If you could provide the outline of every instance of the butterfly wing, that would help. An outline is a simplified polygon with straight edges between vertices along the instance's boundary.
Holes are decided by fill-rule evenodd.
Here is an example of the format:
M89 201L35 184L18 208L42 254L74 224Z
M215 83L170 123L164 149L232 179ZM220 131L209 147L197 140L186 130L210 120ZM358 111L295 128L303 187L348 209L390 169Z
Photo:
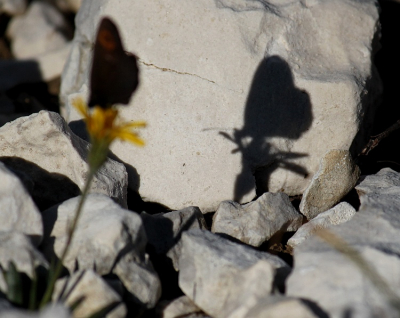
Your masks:
M138 76L139 72L136 58L133 54L127 53L124 51L117 27L109 18L103 18L100 24L97 35L94 49L92 67L90 77L90 91L89 106L93 106L97 105L105 108L115 104L128 104L132 94L138 86Z

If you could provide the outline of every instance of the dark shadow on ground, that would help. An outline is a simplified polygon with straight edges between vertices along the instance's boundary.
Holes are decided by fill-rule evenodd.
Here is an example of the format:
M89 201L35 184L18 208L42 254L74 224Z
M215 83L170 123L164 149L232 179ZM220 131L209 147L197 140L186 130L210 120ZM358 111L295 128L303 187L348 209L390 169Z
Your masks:
M309 172L303 167L291 161L308 155L304 153L295 153L290 151L289 147L282 149L275 148L268 140L273 137L281 137L291 140L297 140L310 126L313 119L309 95L304 91L295 87L291 70L287 62L278 56L271 56L261 61L255 73L245 107L243 128L235 129L232 136L223 131L219 133L234 143L238 146L231 153L240 152L242 156L242 165L243 169L236 179L234 194L234 200L240 202L244 195L250 192L254 185L246 183L249 165L254 175L258 195L268 191L268 183L271 173L278 168L283 168L298 174L306 176Z

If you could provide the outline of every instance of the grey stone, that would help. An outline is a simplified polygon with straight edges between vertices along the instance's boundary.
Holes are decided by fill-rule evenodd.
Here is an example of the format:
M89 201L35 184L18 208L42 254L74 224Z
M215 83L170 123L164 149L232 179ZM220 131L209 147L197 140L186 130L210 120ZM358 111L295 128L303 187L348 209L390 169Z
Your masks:
M277 232L295 231L301 226L303 217L300 213L298 213L291 203L288 196L283 193L265 193L255 201L242 205L232 201L225 201L220 204L213 218L213 223L211 231L215 233L222 233L227 234L247 244L254 246L259 246L273 236Z
M32 165L52 175L57 179L60 175L68 178L63 178L63 185L74 183L82 190L85 184L88 167L86 160L89 148L89 144L75 135L70 129L62 117L56 113L45 111L40 112L26 117L19 118L12 122L0 127L0 152L2 157L16 157L23 161L27 161L27 173L32 170ZM92 183L90 191L100 193L106 194L125 207L127 206L126 200L127 190L127 173L124 165L108 158L107 160L97 173ZM49 191L49 196L54 196L54 185L49 188L41 191Z
M335 150L337 149L328 151L322 158L319 169L314 176L310 184L304 192L300 205L300 210L308 219L312 219L320 213L330 209L354 187L360 175L360 170L357 165L353 162L350 152L346 150Z
M171 318L188 317L188 315L193 314L200 314L202 311L199 307L194 304L187 296L182 296L170 302L166 305L164 307L159 313L163 318Z
M157 254L166 254L172 261L174 268L178 271L178 262L181 251L181 236L184 231L194 228L206 229L207 227L202 212L196 207L188 207L181 210L166 213L162 213L151 215L144 212L141 215L149 244L152 246Z
M92 270L76 271L69 278L62 278L57 280L52 297L53 301L60 299L68 306L71 306L80 299L83 298L81 304L75 309L74 314L75 317L89 317L100 310L105 308L113 304L120 303L104 317L111 318L122 318L126 317L127 311L126 307L121 298L105 281Z
M334 242L332 238L326 242L315 236L310 237L294 250L294 269L287 281L286 288L287 294L296 297L300 297L314 301L333 318L339 318L347 314L354 318L379 317L398 317L398 311L389 304L393 297L389 290L400 298L400 242L397 238L400 234L400 178L399 174L389 169L383 169L376 175L366 177L357 187L360 194L361 205L359 210L350 221L330 228L329 233L340 239L340 247L346 248L347 244L357 252L350 255L360 255L364 261L353 262L341 252L331 246ZM372 268L378 275L365 274L366 268ZM377 276L383 280L383 284L377 283Z
M0 164L0 207L1 211L0 216L0 231L15 231L28 235L34 245L38 246L42 240L43 234L43 229L42 218L38 209L25 188L17 176L8 169L5 166L1 161Z
M130 293L135 297L139 303L149 307L154 306L160 295L160 281L151 264L145 251L147 240L141 219L136 213L123 209L108 197L101 194L90 194L87 198L80 216L78 224L66 258L63 264L71 273L77 265L79 269L94 269L99 275L116 274ZM67 241L67 232L75 214L77 205L80 197L76 197L43 212L43 216L45 233L42 248L47 258L51 259L53 255L60 256Z
M208 314L214 317L226 317L232 309L225 304L234 304L243 300L244 301L255 294L268 295L276 289L277 285L282 285L285 278L291 270L286 263L278 257L265 252L259 252L247 246L232 242L208 231L198 229L194 229L183 233L182 238L183 245L179 262L179 285L183 292L198 306Z
M33 1L29 6L27 10L23 15L15 17L9 23L6 33L11 42L11 47L13 55L19 59L34 58L41 54L63 48L67 43L72 31L70 26L65 18L58 10L48 3L41 1Z
M177 210L190 206L198 206L203 213L214 211L222 200L233 200L239 203L246 203L254 199L256 186L263 191L277 192L283 189L289 196L303 193L318 169L319 161L325 152L331 149L349 149L354 144L354 152L360 151L366 138L381 87L373 62L374 53L378 50L379 15L375 0L283 1L253 1L207 0L192 4L166 0L160 5L158 0L123 1L89 0L83 2L76 18L77 27L71 51L62 77L61 96L63 114L69 122L80 119L69 102L78 95L87 96L93 43L100 19L106 14L117 22L126 49L140 56L141 84L129 107L122 109L122 116L128 120L145 119L150 124L143 135L148 144L143 152L119 143L112 150L122 160L135 168L140 177L140 185L136 174L130 174L130 185L149 201L158 202ZM342 28L346 20L346 31Z
M39 312L34 312L21 309L13 309L1 312L1 317L4 318L56 318L54 317L61 318L73 318L72 313L71 315L70 310L63 305L59 303L53 303L48 305Z
M0 231L0 264L3 269L7 271L9 267L9 263L13 262L18 272L24 273L31 278L33 278L35 274L35 269L39 267L48 268L48 263L41 253L34 247L28 237L21 233L15 231L11 232L6 232ZM8 289L8 288L4 280L3 271L0 267L0 291L5 293Z
M27 1L25 0L0 0L0 14L5 13L11 16L16 15L22 14L25 12L27 5Z
M287 244L293 248L300 244L310 236L320 229L324 228L328 228L333 225L337 225L348 221L355 215L356 211L348 202L342 202L325 212L321 213L307 223L301 226L293 236L288 240Z

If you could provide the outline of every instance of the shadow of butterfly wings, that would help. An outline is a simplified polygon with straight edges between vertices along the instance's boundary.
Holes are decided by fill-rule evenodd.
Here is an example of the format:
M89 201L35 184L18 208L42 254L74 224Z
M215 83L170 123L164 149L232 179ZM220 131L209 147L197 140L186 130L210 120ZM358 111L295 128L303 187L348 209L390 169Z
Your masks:
M125 52L122 43L117 27L109 18L102 18L97 34L94 49L92 66L90 78L90 91L89 106L100 106L104 108L110 107L114 104L128 104L132 94L138 86L138 74L139 72L137 64L136 57L132 54Z

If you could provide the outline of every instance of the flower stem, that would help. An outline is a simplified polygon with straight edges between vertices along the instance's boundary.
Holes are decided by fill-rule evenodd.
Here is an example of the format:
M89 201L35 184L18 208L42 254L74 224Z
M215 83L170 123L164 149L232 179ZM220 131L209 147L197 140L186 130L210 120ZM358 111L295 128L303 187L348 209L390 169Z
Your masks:
M68 231L67 241L61 256L58 260L54 268L54 271L50 270L49 278L50 280L48 284L44 295L40 303L39 308L43 308L51 299L55 284L60 275L63 268L63 264L66 257L73 238L74 233L83 207L84 202L89 192L90 186L95 174L98 169L90 167L88 175L85 186L82 192L79 203L77 207L74 219L72 224Z

